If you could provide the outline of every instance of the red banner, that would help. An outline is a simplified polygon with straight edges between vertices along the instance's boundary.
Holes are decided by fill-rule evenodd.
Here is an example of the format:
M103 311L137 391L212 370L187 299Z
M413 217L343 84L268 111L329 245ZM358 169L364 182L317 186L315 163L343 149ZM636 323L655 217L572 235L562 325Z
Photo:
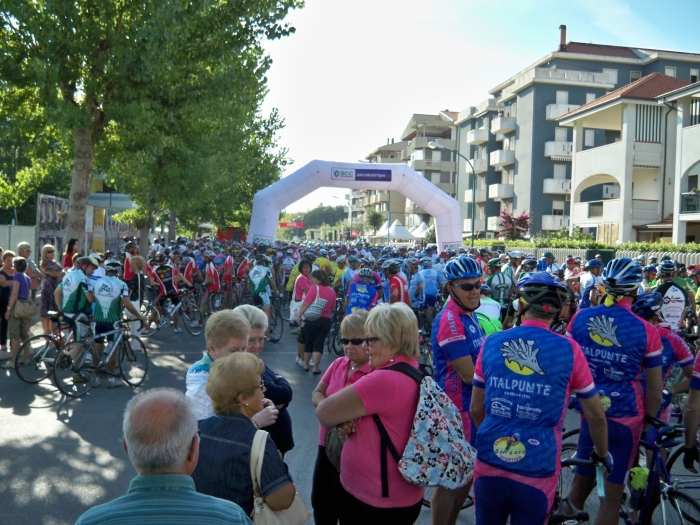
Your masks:
M351 233L352 238L357 238L358 236L358 231L356 230L352 230Z
M302 222L281 222L279 225L280 228L304 228L304 223Z

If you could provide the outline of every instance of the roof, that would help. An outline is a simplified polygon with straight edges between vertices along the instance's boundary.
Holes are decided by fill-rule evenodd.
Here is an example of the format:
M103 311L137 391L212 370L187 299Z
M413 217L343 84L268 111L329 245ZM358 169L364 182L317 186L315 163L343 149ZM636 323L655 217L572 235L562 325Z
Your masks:
M440 113L452 119L453 121L458 119L459 113L454 111L446 110L442 111L440 111Z
M633 52L631 48L624 46L616 46L600 44L573 42L569 42L566 46L565 50L560 52L571 53L588 54L593 55L617 57L624 58L639 59L640 57Z
M560 118L560 121L567 119L578 114L586 112L593 108L603 105L616 100L625 99L654 100L661 95L688 85L688 81L655 72L605 95L566 114Z
M691 95L695 95L700 93L700 82L697 82L666 93L658 97L661 104L668 101L672 101L685 96Z

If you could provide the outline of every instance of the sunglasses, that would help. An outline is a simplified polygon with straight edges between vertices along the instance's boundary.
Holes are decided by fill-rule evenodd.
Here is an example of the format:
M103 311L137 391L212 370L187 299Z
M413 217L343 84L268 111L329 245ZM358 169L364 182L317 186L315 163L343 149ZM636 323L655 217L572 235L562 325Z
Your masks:
M265 385L264 380L261 379L260 385L259 386L260 390L264 390L265 389Z
M470 292L476 288L480 289L482 283L478 282L473 284L467 283L466 283L459 285L452 284L453 287L458 288L466 292Z
M373 346L370 344L374 342L380 341L380 338L378 337L366 337L361 340L369 347Z
M343 346L346 346L350 344L357 346L362 345L365 340L366 339L360 338L355 338L351 339L341 338L340 341Z
M46 253L54 253L54 250L47 250Z

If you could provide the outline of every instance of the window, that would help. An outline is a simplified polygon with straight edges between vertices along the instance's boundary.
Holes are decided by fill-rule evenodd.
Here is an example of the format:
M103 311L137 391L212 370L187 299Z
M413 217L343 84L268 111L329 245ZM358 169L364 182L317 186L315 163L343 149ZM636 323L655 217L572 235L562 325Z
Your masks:
M641 71L631 71L630 74L630 82L634 82L642 78L642 76Z
M666 65L664 73L669 76L675 77L676 75L676 69L675 67L667 66Z
M690 69L690 81L691 83L695 83L698 82L699 76L699 69Z
M555 164L554 167L554 178L557 179L566 179L566 165L564 164Z
M595 145L595 134L594 130L589 129L585 129L587 130L584 130L584 146L589 147L594 147Z
M559 201L555 200L554 202L553 200L552 210L552 214L554 215L563 216L564 214L565 202L563 201Z
M564 105L568 104L568 97L569 93L566 91L556 91L556 104L559 104Z
M454 182L452 180L451 173L447 172L441 172L440 175L440 183L450 183Z
M560 142L566 142L568 137L567 132L567 128L562 127L558 127L556 128L555 129L555 141Z
M586 103L589 103L595 100L596 98L596 94L594 93L586 93Z
M424 178L430 181L431 180L431 176L430 172L424 172L423 175Z
M609 74L608 75L608 79L610 83L616 85L618 82L618 70L616 69L611 69L603 68L601 72Z

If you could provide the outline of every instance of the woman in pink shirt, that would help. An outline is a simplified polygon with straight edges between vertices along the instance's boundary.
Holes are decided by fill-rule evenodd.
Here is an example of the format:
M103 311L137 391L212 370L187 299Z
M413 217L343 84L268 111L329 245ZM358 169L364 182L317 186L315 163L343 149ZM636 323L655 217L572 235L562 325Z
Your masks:
M369 364L373 371L319 403L315 413L324 427L336 426L339 431L349 435L342 452L340 477L341 485L340 525L372 525L376 524L409 525L414 523L420 513L423 488L411 484L403 478L394 459L387 452L387 491L383 492L380 453L380 438L374 418L380 419L397 451L402 454L409 437L418 401L419 387L416 381L398 371L385 370L396 362L407 362L418 369L418 325L413 311L403 303L379 305L370 312L366 323L364 347L369 355Z
M368 314L365 310L360 310L345 318L340 325L341 339L346 357L338 358L329 366L312 395L312 402L315 407L329 396L354 383L371 371L368 361L369 356L363 344L364 340L364 327ZM316 525L337 525L340 515L340 501L338 488L340 484L339 473L327 457L325 444L326 436L330 429L319 424L319 448L314 471L311 501L314 512L314 520Z
M303 369L309 371L309 363L313 352L314 367L313 374L321 374L319 367L323 351L324 342L330 331L332 314L336 305L336 293L329 285L329 276L324 270L314 270L311 274L312 285L305 297L299 310L297 321L301 326L304 315L313 302L318 298L326 301L320 318L313 320L306 320L302 328L299 342L303 342L304 346Z

